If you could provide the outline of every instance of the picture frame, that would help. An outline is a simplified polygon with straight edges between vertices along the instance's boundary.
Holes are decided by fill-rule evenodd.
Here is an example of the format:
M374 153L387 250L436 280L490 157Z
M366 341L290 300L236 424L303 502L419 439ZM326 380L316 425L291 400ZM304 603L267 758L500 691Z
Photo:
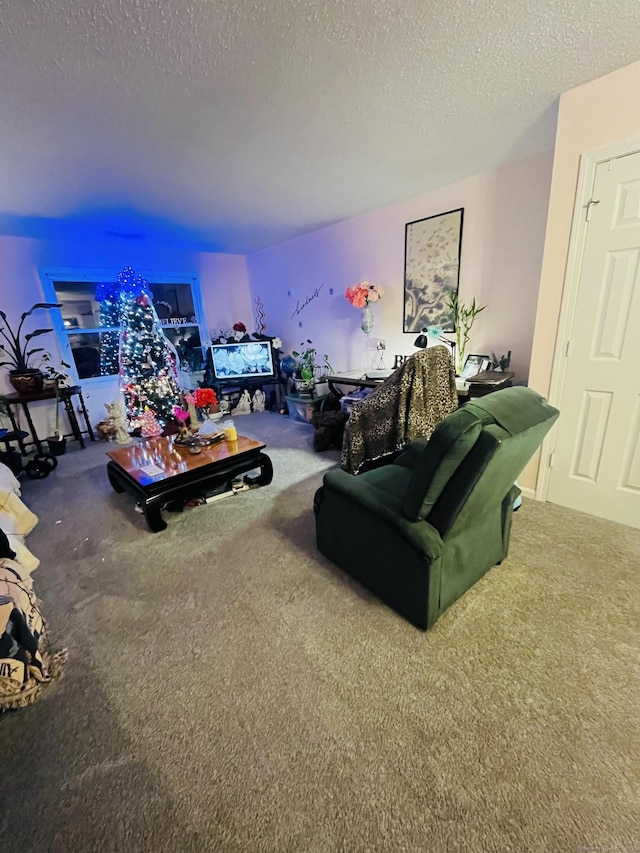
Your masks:
M444 333L455 332L454 316L448 304L448 292L458 292L464 208L459 208L408 223L405 227L405 259L403 332L417 334L431 326L439 326Z
M479 373L487 370L491 367L492 360L489 355L475 354L470 354L466 357L462 372L460 375L463 378L468 380Z

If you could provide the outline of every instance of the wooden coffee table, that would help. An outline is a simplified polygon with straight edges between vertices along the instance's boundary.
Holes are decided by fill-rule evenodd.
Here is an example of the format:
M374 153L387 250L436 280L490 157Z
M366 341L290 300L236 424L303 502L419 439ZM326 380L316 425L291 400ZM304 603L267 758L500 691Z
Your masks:
M187 447L176 445L173 436L149 438L137 443L120 447L107 453L111 460L106 465L109 481L116 492L129 491L139 502L152 532L159 532L167 527L161 516L161 507L174 500L186 501L228 483L245 473L259 467L260 473L254 476L245 476L244 481L249 485L267 485L272 481L273 471L271 460L263 451L266 444L238 434L237 442L222 440L203 448L199 454L192 454Z

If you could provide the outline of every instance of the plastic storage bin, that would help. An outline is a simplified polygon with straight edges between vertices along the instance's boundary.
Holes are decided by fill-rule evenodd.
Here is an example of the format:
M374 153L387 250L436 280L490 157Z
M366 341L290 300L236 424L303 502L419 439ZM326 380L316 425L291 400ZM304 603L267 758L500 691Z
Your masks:
M314 412L322 410L322 406L327 395L320 397L311 398L292 395L286 395L285 398L290 418L297 421L305 423L310 423Z
M373 389L367 388L363 388L348 395L343 396L340 401L341 410L345 415L350 415L354 404L367 397Z

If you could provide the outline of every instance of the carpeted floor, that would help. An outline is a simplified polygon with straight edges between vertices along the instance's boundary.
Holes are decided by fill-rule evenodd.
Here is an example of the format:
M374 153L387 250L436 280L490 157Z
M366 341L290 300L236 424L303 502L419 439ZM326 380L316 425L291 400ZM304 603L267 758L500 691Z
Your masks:
M106 478L105 444L70 449L47 481L23 481L23 498L41 519L26 543L42 562L34 577L56 646L69 649L64 674L31 707L0 717L0 764L3 776L0 845L2 853L113 851L291 851L407 851L444 852L639 850L637 678L639 532L551 505L526 500L515 518L509 560L492 570L426 634L416 630L315 552L312 498L325 470L337 462L338 453L313 454L311 428L272 413L243 418L240 432L265 439L276 470L272 485L178 514L167 514L168 530L151 535L130 496L113 493Z

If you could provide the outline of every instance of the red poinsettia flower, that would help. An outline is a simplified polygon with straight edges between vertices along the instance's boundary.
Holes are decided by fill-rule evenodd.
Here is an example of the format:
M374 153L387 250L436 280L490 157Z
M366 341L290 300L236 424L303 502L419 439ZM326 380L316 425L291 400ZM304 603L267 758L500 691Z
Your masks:
M217 405L218 402L216 394L214 390L210 388L198 388L193 391L193 401L196 406L200 408L207 408L211 405Z

